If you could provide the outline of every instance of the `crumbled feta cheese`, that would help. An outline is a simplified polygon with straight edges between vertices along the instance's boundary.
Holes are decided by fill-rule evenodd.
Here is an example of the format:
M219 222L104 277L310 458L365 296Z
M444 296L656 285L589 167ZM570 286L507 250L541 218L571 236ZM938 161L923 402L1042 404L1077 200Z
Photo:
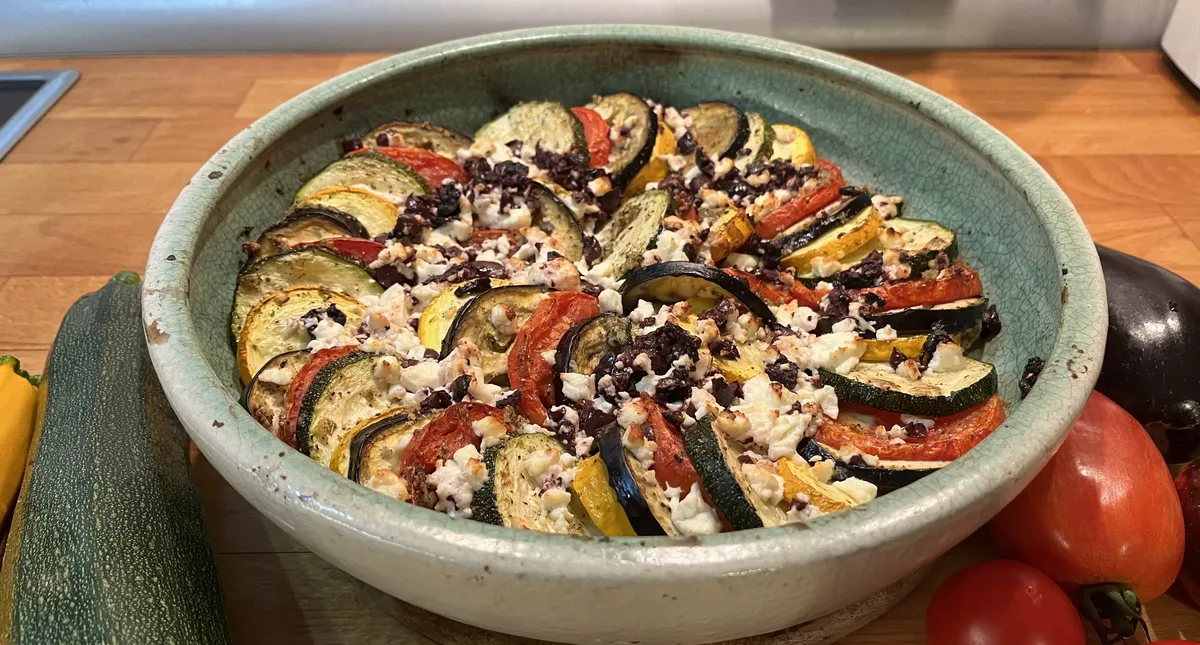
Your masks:
M556 362L557 351L552 349L541 352L541 356L544 362L549 365L553 366Z
M765 469L757 464L741 464L742 471L753 493L766 503L771 505L778 504L782 501L784 492L784 481L782 477Z
M886 220L898 216L900 207L903 203L903 197L898 195L887 195L877 194L872 196L871 200L873 205Z
M475 435L482 438L482 447L487 448L499 444L507 434L507 427L503 422L496 418L490 415L482 418L472 423L472 429Z
M693 387L688 401L695 410L695 416L699 418L709 415L716 415L721 412L721 408L712 394L707 390L697 387Z
M678 172L686 167L691 159L687 156L675 154L666 154L664 158L672 172Z
M928 365L928 371L933 372L942 373L959 371L966 367L967 362L963 355L963 348L955 343L939 343Z
M684 249L691 241L691 233L683 229L673 231L664 228L658 235L652 248L644 252L642 265L647 266L672 261L691 261Z
M600 311L603 313L623 313L623 308L621 294L617 291L612 289L603 289L598 297Z
M845 269L845 267L835 258L824 256L813 257L810 263L812 272L819 277L824 278L831 276Z
M850 318L845 318L832 325L831 330L835 333L848 333L857 331L858 326L854 320Z
M920 367L916 361L912 359L908 359L896 367L895 370L896 374L906 379L915 381L919 379L921 375Z
M491 324L501 338L507 338L513 336L516 331L513 324L515 318L515 314L510 306L502 303L493 306L490 312L489 319Z
M647 318L653 318L656 314L653 304L645 300L639 300L637 306L630 314L630 318L634 323L639 325Z
M327 317L322 317L312 332L313 340L308 343L307 348L313 353L325 349L342 346L351 346L360 344L356 337L346 327Z
M259 372L256 378L259 382L272 384L282 386L286 386L291 383L295 375L294 370L283 367L265 368Z
M734 160L729 158L723 158L719 160L714 160L714 180L719 180L734 169Z
M827 484L831 481L834 471L834 461L822 459L813 463L810 467L810 471L814 478L821 483Z
M631 425L623 431L621 436L622 444L647 470L652 470L654 463L654 453L657 448L656 442L647 438L641 425Z
M770 307L775 316L778 323L798 331L810 332L816 328L820 318L819 314L808 307L798 305L794 302L788 302L780 305L771 305Z
M429 485L434 486L438 501L433 509L447 513L452 517L471 518L470 506L474 496L487 480L488 472L482 461L482 456L473 444L469 444L455 451L452 459L444 462L439 460L436 469L426 478Z
M897 332L889 325L885 325L883 328L876 330L875 339L883 341L895 341L898 337Z
M721 532L722 526L716 511L705 502L699 488L698 482L694 482L691 488L684 497L680 499L680 489L672 487L666 490L668 505L671 510L671 520L680 534L687 536L715 534Z
M871 483L854 477L851 477L841 481L833 482L832 486L842 491L855 500L859 504L870 502L877 496L878 490L877 486Z
M818 336L811 346L811 359L813 367L821 367L833 370L840 374L846 374L856 366L866 349L866 343L854 332L841 332Z
M640 399L633 399L622 405L617 416L617 422L623 429L627 429L632 426L643 424L647 421L647 415Z
M601 197L609 193L613 187L610 179L606 176L601 176L590 181L587 185L589 191L597 197Z
M745 271L750 271L758 267L759 263L758 258L752 255L734 252L728 255L725 259L725 265L729 267Z
M823 414L833 419L837 419L839 415L839 405L837 395L833 387L827 385L812 391L812 399L820 406Z
M771 428L767 440L768 452L767 457L773 460L792 457L797 454L796 449L800 440L804 437L812 417L808 414L781 414Z
M564 398L576 402L580 402L594 398L595 394L594 381L592 375L568 372L564 372L560 376L562 382Z

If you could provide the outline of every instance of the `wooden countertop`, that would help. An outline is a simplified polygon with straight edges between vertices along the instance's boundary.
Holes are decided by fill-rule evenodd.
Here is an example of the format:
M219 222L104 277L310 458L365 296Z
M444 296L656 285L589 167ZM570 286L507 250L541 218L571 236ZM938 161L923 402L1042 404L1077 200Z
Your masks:
M16 354L31 371L40 371L62 315L77 297L100 286L114 271L142 270L154 234L167 208L198 166L235 133L283 101L325 79L378 58L374 55L330 56L271 56L0 59L0 71L72 68L82 72L79 82L0 164L0 310L0 354ZM1071 196L1097 242L1149 259L1200 284L1200 101L1174 78L1158 52L1015 52L869 53L860 57L930 87L987 119L1039 160ZM381 611L357 601L350 579L288 538L237 495L203 462L197 474L223 579L230 623L236 642L367 643L429 643L408 635ZM940 560L929 580L889 614L844 641L850 645L906 645L923 643L923 610L938 581L963 564L992 556L986 537L978 534ZM1152 602L1148 612L1159 637L1200 637L1200 613L1171 596Z

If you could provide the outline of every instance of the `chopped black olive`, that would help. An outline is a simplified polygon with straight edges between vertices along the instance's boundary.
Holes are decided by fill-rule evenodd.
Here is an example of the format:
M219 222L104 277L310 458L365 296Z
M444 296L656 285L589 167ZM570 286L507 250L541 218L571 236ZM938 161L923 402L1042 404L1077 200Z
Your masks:
M928 430L927 426L918 422L912 421L905 424L905 430L907 435L912 438L924 438L928 436Z
M714 377L711 382L711 387L714 398L721 407L727 408L733 405L735 400L742 396L742 387L740 382L735 381L731 383L727 381L722 377Z
M691 132L686 132L683 136L677 139L676 146L676 153L682 155L687 155L693 153L697 147Z
M455 401L461 401L467 396L471 380L470 375L464 374L454 380L449 387L449 391L451 398Z
M897 348L893 347L889 359L889 364L893 370L897 369L902 364L908 360L907 356Z
M1030 393L1045 365L1044 360L1035 356L1028 360L1019 383L1019 389L1021 393L1021 398L1024 399Z
M946 343L953 343L953 339L945 330L944 326L941 321L933 323L931 331L922 347L918 360L919 364L924 367L928 365L937 349L938 345Z
M719 338L709 343L709 349L713 356L728 360L737 360L740 356L740 352L736 344L732 340Z
M459 287L455 291L455 295L459 297L474 295L485 292L491 289L491 281L488 277L483 277L468 282Z
M406 212L399 215L391 232L388 236L389 237L403 243L415 244L420 242L425 228L425 223L422 217L415 214L415 210L411 211L406 208ZM410 201L418 196L410 196Z
M583 256L586 262L590 265L596 262L602 257L603 250L597 239L593 236L584 236L583 245Z
M341 147L343 155L362 149L364 147L360 138L351 138L343 141L342 140Z
M991 305L985 311L983 316L980 336L981 340L988 340L997 336L1002 330L1002 323L995 305Z
M669 377L660 379L654 389L654 398L663 403L674 403L679 402L685 399L690 395L691 389L691 385L685 380Z
M779 383L789 390L795 388L799 373L799 368L797 364L789 361L781 357L776 362L766 366L766 373L772 381Z
M635 356L641 353L645 353L650 357L653 370L656 374L662 374L669 370L674 362L682 356L689 356L693 362L698 360L699 339L672 322L668 322L657 329L646 334L638 336L635 340L633 350Z
M449 407L453 402L450 393L444 389L438 389L430 393L421 403L421 408L426 410L437 409L443 409Z

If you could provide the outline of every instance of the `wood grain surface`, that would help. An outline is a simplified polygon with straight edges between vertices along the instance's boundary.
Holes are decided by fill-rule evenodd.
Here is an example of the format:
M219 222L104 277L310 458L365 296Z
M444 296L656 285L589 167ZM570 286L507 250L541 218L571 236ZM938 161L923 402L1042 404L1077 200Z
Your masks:
M80 81L0 164L0 235L6 250L0 257L0 354L16 354L31 371L40 371L62 315L77 297L98 287L110 274L123 269L142 270L154 232L171 202L199 165L237 131L285 100L327 78L378 58L370 55L289 55L281 56L143 57L40 59L0 59L0 71L73 68L81 72ZM1200 101L1175 78L1159 52L1012 52L868 53L859 57L938 91L988 120L1038 159L1072 197L1097 242L1146 258L1200 284ZM363 600L350 579L287 537L237 495L202 461L196 472L223 578L231 628L238 643L430 643L402 628L381 609ZM882 618L844 641L849 645L906 645L923 643L923 611L938 582L963 565L993 556L987 537L977 534L936 563L933 574L914 594ZM1149 617L1159 637L1200 637L1200 612L1170 595L1150 604Z

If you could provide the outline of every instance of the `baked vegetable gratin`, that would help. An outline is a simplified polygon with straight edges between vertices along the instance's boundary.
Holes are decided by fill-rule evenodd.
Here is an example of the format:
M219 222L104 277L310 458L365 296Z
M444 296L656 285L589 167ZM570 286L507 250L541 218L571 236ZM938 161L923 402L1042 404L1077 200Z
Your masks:
M289 211L244 248L249 258L237 281L230 322L247 409L272 433L321 464L381 494L461 518L544 532L617 536L692 535L779 525L851 508L946 465L988 436L1005 419L994 367L964 354L1001 330L977 273L957 259L956 232L930 220L901 218L903 199L849 184L833 162L818 157L805 131L719 101L678 109L622 92L574 108L547 101L521 102L468 136L424 122L390 122L342 144L342 155L301 186Z

